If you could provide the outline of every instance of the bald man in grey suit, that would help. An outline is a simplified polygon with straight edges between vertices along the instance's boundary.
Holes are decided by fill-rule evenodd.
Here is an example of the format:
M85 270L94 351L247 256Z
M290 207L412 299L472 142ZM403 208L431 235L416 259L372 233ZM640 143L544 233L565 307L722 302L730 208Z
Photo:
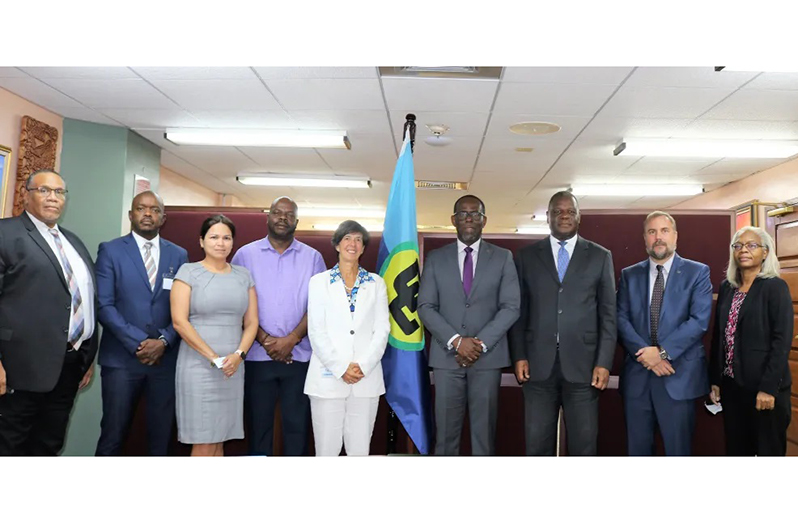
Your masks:
M420 285L418 312L425 326L432 335L429 360L434 373L435 389L436 455L458 455L465 412L468 407L472 455L495 455L495 438L502 367L511 365L506 333L519 317L520 291L517 274L511 252L482 240L481 235L487 219L483 202L475 196L467 195L457 200L451 220L457 231L458 241L433 251L425 259Z

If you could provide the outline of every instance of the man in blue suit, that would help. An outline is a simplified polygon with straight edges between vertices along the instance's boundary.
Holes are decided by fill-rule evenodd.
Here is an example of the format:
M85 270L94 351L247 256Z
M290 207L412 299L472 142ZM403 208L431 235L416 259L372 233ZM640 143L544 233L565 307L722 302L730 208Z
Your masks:
M96 264L97 291L99 304L99 320L104 329L100 346L99 362L101 366L103 411L101 433L96 452L97 456L120 455L139 399L143 393L146 399L146 417L149 452L153 455L166 455L171 436L175 413L175 371L179 338L172 325L170 309L170 291L174 277L180 266L188 261L186 250L159 237L159 231L166 218L162 199L151 190L137 195L133 200L129 216L132 232L125 236L100 244Z
M666 212L656 211L648 215L644 223L644 237L649 259L622 270L617 302L618 339L626 351L621 386L626 420L629 456L653 455L655 427L659 426L667 455L690 455L695 421L695 399L708 394L707 367L702 339L709 326L712 303L712 291L709 266L680 257L675 251L678 235L674 218Z

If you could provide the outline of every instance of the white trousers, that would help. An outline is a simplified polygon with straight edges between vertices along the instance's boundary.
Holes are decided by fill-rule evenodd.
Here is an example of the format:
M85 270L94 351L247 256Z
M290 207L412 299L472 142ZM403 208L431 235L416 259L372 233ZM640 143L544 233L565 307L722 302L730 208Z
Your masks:
M312 424L315 443L316 456L339 456L343 444L348 456L369 456L370 443L378 409L379 397L356 397L351 395L346 398L322 398L315 396L309 396L310 400Z

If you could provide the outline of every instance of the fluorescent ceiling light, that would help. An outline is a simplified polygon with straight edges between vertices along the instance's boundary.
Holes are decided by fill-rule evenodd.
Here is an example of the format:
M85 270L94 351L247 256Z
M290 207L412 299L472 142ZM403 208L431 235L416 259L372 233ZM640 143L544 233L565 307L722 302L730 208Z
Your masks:
M732 140L699 140L677 139L628 139L623 142L613 151L613 155L695 158L787 158L798 154L798 141Z
M368 218L383 219L385 216L385 209L352 208L330 207L313 207L301 206L298 212L299 218L312 217L351 218Z
M359 188L366 189L371 186L371 180L367 177L344 176L332 175L306 175L284 174L273 174L243 174L236 177L239 182L246 185L290 187L316 187L339 188Z
M715 71L740 72L756 72L779 73L798 73L798 68L793 65L791 66L779 66L773 67L763 66L716 66Z
M312 226L314 230L325 231L335 231L339 227L340 223L317 223ZM370 233L383 231L383 223L360 223Z
M696 184L599 184L595 185L573 185L572 190L573 194L579 196L689 196L699 194L703 192L703 186Z
M548 226L526 226L524 227L519 227L515 230L517 234L538 235L550 235L550 230Z
M223 129L167 129L164 135L166 139L178 145L244 146L265 147L331 148L341 148L350 149L351 145L345 131L311 131L289 130L261 130L253 129L245 130Z

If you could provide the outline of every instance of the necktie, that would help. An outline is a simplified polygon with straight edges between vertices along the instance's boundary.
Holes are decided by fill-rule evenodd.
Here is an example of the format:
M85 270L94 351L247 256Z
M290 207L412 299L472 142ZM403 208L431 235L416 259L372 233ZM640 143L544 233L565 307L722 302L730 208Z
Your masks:
M145 262L145 266L151 289L154 289L155 285L156 277L156 272L155 263L151 253L152 246L154 245L150 242L146 242L144 245L145 250L145 254L144 258Z
M569 261L569 255L565 247L566 241L559 241L560 248L558 252L557 265L559 279L562 283L568 267Z
M82 299L78 285L72 269L65 252L59 233L53 228L49 229L54 238L55 242L58 249L59 257L63 265L66 278L72 299L71 302L71 327L68 339L68 343L73 345L82 336L84 329L84 313L82 305Z
M663 298L664 290L664 284L663 265L656 265L657 275L653 289L650 307L650 328L652 345L657 346L658 344L658 325Z
M465 257L463 265L463 287L467 297L470 293L473 281L473 264L472 253L473 249L470 247L465 247Z

